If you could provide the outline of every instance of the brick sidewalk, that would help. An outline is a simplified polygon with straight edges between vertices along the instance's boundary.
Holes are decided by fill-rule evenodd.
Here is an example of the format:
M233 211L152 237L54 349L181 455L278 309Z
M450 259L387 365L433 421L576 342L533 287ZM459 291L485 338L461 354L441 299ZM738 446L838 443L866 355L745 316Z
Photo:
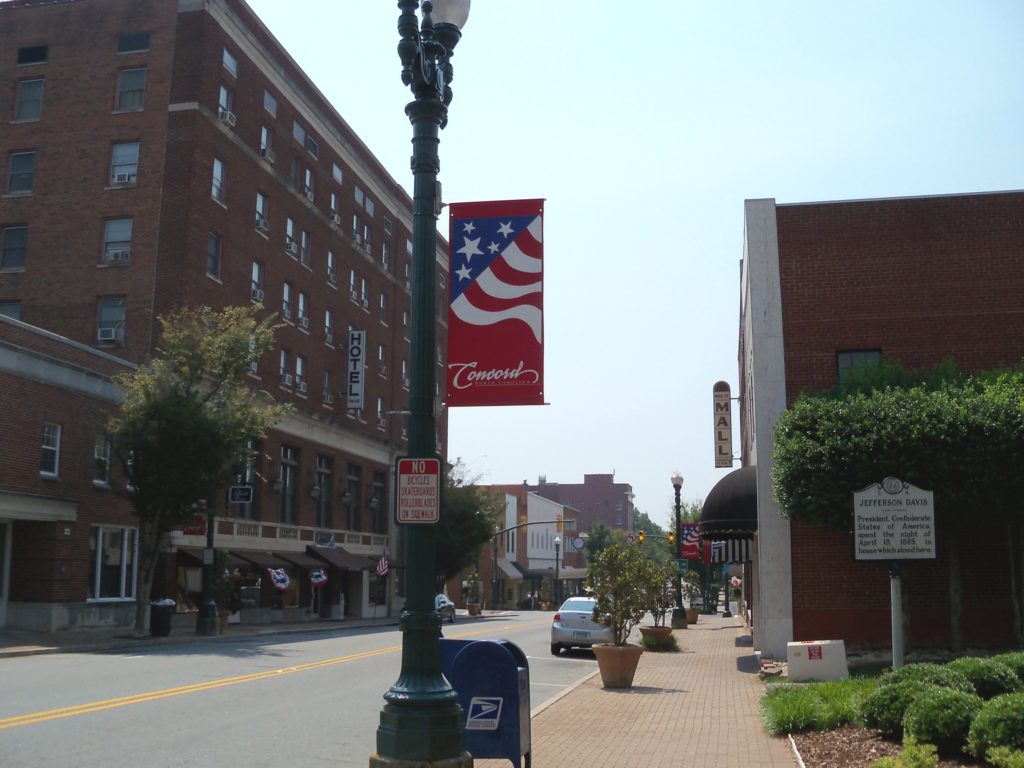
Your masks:
M701 615L698 623L675 633L682 652L673 654L643 653L631 690L604 690L597 673L546 706L539 707L531 719L533 752L532 768L742 768L791 768L797 763L786 740L768 736L761 725L759 703L763 690L757 659L750 644L750 634L740 619ZM477 768L508 768L508 760L475 760Z

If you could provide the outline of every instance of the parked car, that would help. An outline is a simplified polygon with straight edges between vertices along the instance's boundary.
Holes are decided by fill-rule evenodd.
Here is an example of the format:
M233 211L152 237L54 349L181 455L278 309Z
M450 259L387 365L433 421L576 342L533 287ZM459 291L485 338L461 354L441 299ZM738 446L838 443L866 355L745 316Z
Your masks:
M438 593L435 598L435 609L442 621L446 620L453 624L455 620L455 605L444 593Z
M575 647L588 648L595 644L612 643L614 639L611 629L595 622L592 618L596 599L588 597L571 597L565 601L554 615L551 630L551 651L553 655L560 655L562 649Z

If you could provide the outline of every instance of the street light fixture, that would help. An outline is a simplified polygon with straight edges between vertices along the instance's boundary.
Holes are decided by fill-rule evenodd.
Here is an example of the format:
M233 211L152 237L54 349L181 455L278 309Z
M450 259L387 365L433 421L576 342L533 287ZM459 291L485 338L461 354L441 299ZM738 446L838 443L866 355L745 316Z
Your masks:
M554 597L556 608L561 606L561 594L559 573L560 567L560 554L561 538L556 536L554 540L555 554L555 572Z
M679 560L681 559L682 545L681 496L681 490L684 479L678 470L671 475L671 482L674 489L675 517L675 547L674 554L677 560L675 583L675 593L676 605L673 615L674 622L679 621L684 614L684 610L682 602L681 577L679 566Z
M423 3L417 18L418 0L398 0L399 55L402 65L402 81L411 88L415 99L404 108L413 128L411 167L414 175L413 213L412 302L408 452L410 458L435 458L436 425L435 402L435 340L436 234L437 218L442 205L437 180L439 131L447 124L447 107L453 97L449 84L453 75L450 61L469 12L470 0L437 0ZM440 672L439 618L432 606L436 557L435 529L429 525L410 525L406 531L406 604L399 620L403 634L401 671L398 679L386 693L377 734L377 754L370 756L370 767L443 764L447 768L471 768L473 761L462 745L462 714L457 694Z

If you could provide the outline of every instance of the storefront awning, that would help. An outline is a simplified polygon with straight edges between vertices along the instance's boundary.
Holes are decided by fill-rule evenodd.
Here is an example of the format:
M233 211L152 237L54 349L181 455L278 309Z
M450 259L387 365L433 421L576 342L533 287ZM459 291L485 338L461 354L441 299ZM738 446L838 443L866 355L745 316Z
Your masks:
M703 505L701 516L700 535L702 539L716 541L744 539L752 539L757 530L756 465L748 465L732 472L724 477L712 488Z
M242 550L236 550L232 553L246 561L261 568L278 568L290 566L292 564L270 552L264 551Z
M312 557L303 552L295 552L277 551L272 554L288 562L301 567L315 569L323 567L324 563L320 560Z
M77 502L64 499L5 492L0 492L0 518L31 521L48 521L71 522L77 521Z
M587 569L578 567L563 567L559 569L559 579L582 579L586 577L587 573Z
M323 562L344 570L369 570L376 564L376 559L363 555L358 555L339 547L332 548L308 546L307 553Z
M751 560L752 541L747 539L735 539L711 542L711 562L716 563L744 563Z
M202 567L203 563L203 554L204 550L199 548L180 547L176 550L177 564L182 567ZM227 565L232 568L241 567L246 567L251 563L238 557L233 552L227 552ZM216 550L218 553L224 550Z
M504 573L507 579L512 580L522 580L523 576L522 572L516 568L514 564L504 557L499 557L498 560L499 569Z

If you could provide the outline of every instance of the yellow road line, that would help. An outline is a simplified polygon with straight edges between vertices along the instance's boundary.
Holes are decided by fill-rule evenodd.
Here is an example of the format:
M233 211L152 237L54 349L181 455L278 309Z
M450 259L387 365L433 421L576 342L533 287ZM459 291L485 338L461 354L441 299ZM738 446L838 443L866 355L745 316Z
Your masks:
M107 710L141 703L206 691L238 684L258 681L282 675L312 670L377 656L401 651L401 646L392 646L386 648L304 664L187 685L155 691L131 695L0 719L0 730L7 729ZM457 637L469 637L511 629L513 624L468 632L459 632ZM525 625L516 625L520 628Z

